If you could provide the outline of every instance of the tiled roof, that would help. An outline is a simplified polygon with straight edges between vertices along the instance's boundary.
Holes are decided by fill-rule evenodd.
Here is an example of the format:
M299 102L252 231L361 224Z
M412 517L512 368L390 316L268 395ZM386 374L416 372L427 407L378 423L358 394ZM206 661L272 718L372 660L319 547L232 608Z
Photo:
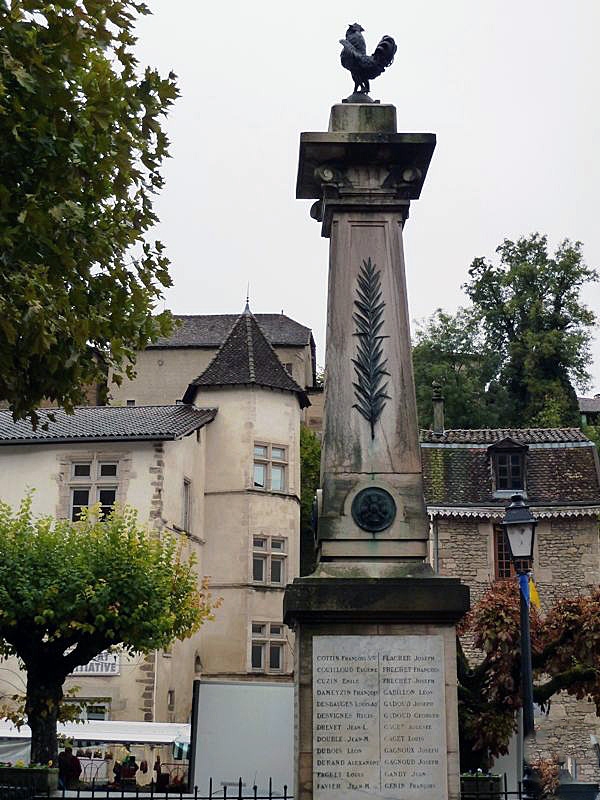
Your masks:
M48 442L59 443L90 441L172 440L182 438L213 420L218 411L208 408L202 409L187 405L170 405L166 406L144 406L122 407L104 406L76 408L74 414L69 415L62 409L42 409L38 411L40 421L35 431L28 420L13 421L11 411L0 410L0 445L42 443ZM47 430L42 428L47 423Z
M596 413L600 412L600 396L596 396L591 398L582 397L578 397L579 411L585 413Z
M188 386L183 401L188 404L194 401L198 387L242 385L256 385L296 393L302 408L310 405L306 394L285 369L252 314L248 309L238 318L229 335L206 370Z
M428 506L490 507L506 505L506 497L494 496L492 460L487 448L492 444L509 438L520 444L529 445L525 457L525 487L529 503L536 505L600 504L600 487L594 446L578 428L562 429L515 429L449 430L439 437L429 431L423 431L421 437L421 454L426 502Z
M170 338L160 338L156 343L149 345L149 349L156 348L204 347L209 348L220 347L225 341L239 317L237 314L221 314L217 315L173 315L181 323ZM311 344L312 335L310 329L282 314L256 314L255 318L269 342L274 346L305 346Z
M485 444L490 445L508 438L512 439L521 444L582 442L589 441L579 428L551 428L547 429L529 428L522 429L483 429L447 430L442 434L437 434L430 430L421 430L421 441L426 443L447 444Z

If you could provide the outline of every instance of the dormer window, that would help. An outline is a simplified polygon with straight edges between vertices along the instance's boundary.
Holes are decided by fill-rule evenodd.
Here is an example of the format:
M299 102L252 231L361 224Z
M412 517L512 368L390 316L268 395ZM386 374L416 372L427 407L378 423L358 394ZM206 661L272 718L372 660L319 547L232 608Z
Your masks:
M495 454L496 490L524 490L524 454L521 452L512 452L499 452Z
M526 459L527 447L510 438L505 439L493 445L488 449L494 494L504 496L516 491L526 492Z

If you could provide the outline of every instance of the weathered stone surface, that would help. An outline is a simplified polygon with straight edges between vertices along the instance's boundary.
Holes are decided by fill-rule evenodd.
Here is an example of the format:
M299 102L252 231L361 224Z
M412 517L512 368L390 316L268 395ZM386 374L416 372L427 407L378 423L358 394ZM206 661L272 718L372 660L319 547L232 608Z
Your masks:
M313 796L319 800L343 800L363 797L365 793L415 800L426 793L429 800L444 800L446 793L445 691L444 678L443 640L441 635L402 636L314 636L313 641Z
M335 212L330 264L325 394L325 424L322 461L323 479L323 503L319 523L319 537L340 539L365 537L353 520L347 500L367 482L380 486L395 497L399 512L386 538L421 541L428 540L428 524L425 512L418 438L402 241L402 217L393 213L380 214ZM376 265L381 277L381 292L384 303L381 347L387 375L385 379L387 400L372 433L371 426L356 409L356 377L357 340L348 310L355 309L359 270L368 258ZM423 558L422 548L417 547L412 557ZM405 546L397 557L411 557Z
M322 235L331 238L330 254L321 500L319 514L320 563L312 576L295 580L285 591L284 622L296 632L297 747L296 797L300 800L365 796L445 799L458 798L458 754L455 623L469 608L469 591L456 580L435 578L426 564L429 525L425 510L416 411L402 237L411 199L418 198L436 142L432 134L397 134L394 107L346 104L332 109L329 133L302 133L297 190L298 198L317 198L310 215L322 222ZM355 650L382 658L406 657L411 665L412 688L416 690L415 662L419 654L435 655L434 705L436 718L420 742L400 742L411 734L396 717L393 732L382 724L392 707L381 704L383 673L378 672L375 686L372 673L358 687L375 693L380 725L361 721L354 694L348 697L343 719L370 726L366 741L351 742L351 722L344 723L343 758L332 738L332 753L322 752L316 715L325 713L325 679L330 679L341 693L332 697L333 709L342 701L343 679L313 669L313 645L318 655L342 655L349 664ZM418 758L431 758L423 774L411 773L409 746L423 748ZM404 766L391 764L394 758L407 761ZM357 509L359 494L365 507Z
M330 114L329 127L329 132L351 131L365 133L397 133L396 108L393 104L361 104L345 103L332 106Z
M313 214L323 222L323 234L331 238L328 299L324 429L322 457L322 504L319 521L319 540L337 542L321 549L321 558L424 560L428 536L418 435L402 236L410 200L418 196L435 146L435 136L428 134L396 134L395 108L390 105L342 104L332 107L329 133L302 133L297 197L318 197ZM388 526L371 536L351 513L353 498L368 485L390 495L397 509ZM369 541L361 547L355 540Z
M454 623L464 615L469 607L469 590L458 579L433 577L385 579L355 578L333 578L310 577L297 579L287 587L284 599L284 621L289 627L314 619L325 621L341 621L351 625L356 620L378 622L435 622Z
M321 538L320 560L330 560L334 561L351 559L360 564L366 561L385 563L383 559L405 560L410 562L414 560L423 561L427 555L427 541L418 542L412 541L380 541L375 538L359 540L352 538L346 540L338 539L329 539Z
M311 620L307 620L300 626L296 640L296 671L298 708L297 721L297 751L298 755L297 794L299 800L313 800L313 724L317 723L313 716L313 677L317 676L313 671L313 644L318 637L376 637L382 639L381 652L385 650L388 642L398 637L434 637L443 640L443 652L438 663L443 667L443 703L445 710L445 728L441 733L445 740L445 756L444 761L447 789L446 797L450 800L458 799L459 789L458 783L459 769L457 727L456 664L455 629L453 624L417 622L389 623L355 619L349 615L341 616L336 620L320 619L316 616ZM380 793L386 797L394 797L390 790Z
M324 187L332 184L348 165L363 165L370 168L381 166L390 178L388 182L388 200L395 198L406 200L417 199L420 194L436 142L435 134L423 133L337 132L306 132L301 134L300 147L300 157L296 193L298 199L322 198L327 192ZM318 168L331 169L332 175L316 172ZM378 202L375 196L372 201Z

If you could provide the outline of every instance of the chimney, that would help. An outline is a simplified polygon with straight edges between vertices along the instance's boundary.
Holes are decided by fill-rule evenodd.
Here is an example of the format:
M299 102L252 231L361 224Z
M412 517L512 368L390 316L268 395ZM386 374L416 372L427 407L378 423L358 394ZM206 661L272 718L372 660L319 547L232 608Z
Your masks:
M438 435L443 435L444 431L444 400L440 384L436 380L432 384L433 419L433 432Z

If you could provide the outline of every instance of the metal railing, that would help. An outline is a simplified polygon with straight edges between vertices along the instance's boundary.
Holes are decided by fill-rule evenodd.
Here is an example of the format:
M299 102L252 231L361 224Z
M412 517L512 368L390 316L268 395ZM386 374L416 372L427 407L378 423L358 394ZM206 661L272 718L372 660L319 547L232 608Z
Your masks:
M31 787L20 785L8 785L0 784L0 800L29 800L33 796Z
M118 800L122 798L129 800L136 798L144 800L293 800L293 795L288 793L288 786L284 785L282 791L274 790L272 779L269 779L268 788L260 788L256 785L248 788L241 778L235 785L225 783L215 786L211 777L208 787L208 793L203 793L197 785L190 790L185 786L158 788L154 782L145 786L117 787L104 785L96 786L94 782L88 787L81 786L76 789L63 789L53 793L49 792L17 796L14 800L24 800L28 798L39 800L47 797L84 800ZM0 792L0 800L13 800L8 794L6 798Z
M461 790L460 794L461 800L527 800L527 796L523 789L520 780L517 785L517 790L508 791L507 775L503 774L501 781L497 779L500 776L490 776L474 774L473 776L461 776Z

